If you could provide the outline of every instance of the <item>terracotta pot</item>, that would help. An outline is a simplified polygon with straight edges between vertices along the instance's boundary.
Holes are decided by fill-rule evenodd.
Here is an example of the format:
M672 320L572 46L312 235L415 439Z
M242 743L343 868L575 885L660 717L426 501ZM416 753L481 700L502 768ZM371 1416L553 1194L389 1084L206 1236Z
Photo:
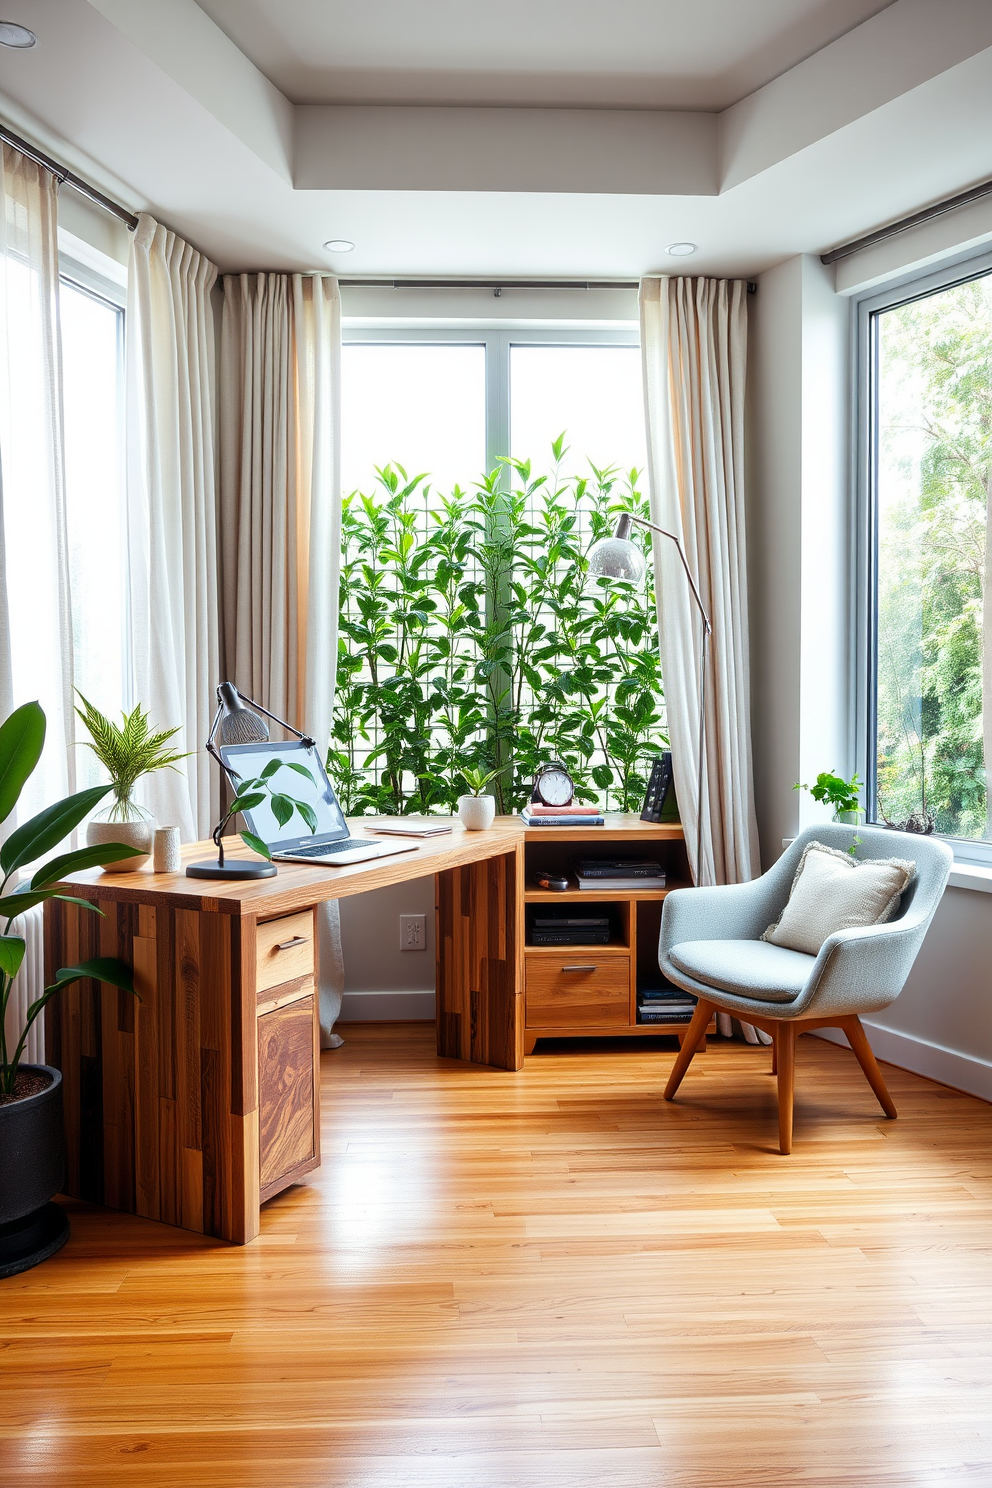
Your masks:
M472 795L464 795L458 798L458 814L466 830L484 830L490 828L493 824L496 808L495 798L489 795L476 796Z

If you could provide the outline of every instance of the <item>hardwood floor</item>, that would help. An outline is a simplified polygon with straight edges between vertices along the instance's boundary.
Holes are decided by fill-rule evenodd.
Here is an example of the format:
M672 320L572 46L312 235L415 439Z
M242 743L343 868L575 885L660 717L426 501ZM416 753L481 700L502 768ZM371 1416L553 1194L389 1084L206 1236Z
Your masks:
M323 1056L323 1168L264 1207L260 1239L244 1248L73 1202L71 1241L50 1263L0 1284L0 1484L183 1488L669 1488L992 1485L992 1107L886 1066L900 1120L886 1122L851 1053L809 1036L798 1041L795 1153L779 1156L770 1051L717 1041L693 1064L674 1105L661 1101L675 1042L541 1045L517 1075L437 1059L430 1026L349 1027L343 1049Z

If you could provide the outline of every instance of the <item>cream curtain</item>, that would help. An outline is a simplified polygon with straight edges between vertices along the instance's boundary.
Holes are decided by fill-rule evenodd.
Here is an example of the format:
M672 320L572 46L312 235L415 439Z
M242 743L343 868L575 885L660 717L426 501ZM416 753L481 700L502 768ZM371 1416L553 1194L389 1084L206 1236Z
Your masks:
M640 309L650 491L653 520L679 535L713 625L706 692L706 740L704 757L702 863L694 871L700 883L732 883L750 879L758 863L751 765L746 560L744 513L744 408L746 361L746 285L739 281L650 277L641 284ZM695 855L699 698L701 633L699 621L673 543L654 537L662 663L676 787L691 857Z
M219 665L214 426L214 323L210 295L217 271L208 260L146 214L141 216L131 243L127 296L126 361L127 490L131 625L135 695L149 709L156 727L181 726L181 747L190 752L184 772L158 771L147 780L147 802L160 824L179 824L185 841L208 837L220 807L220 779L203 748L212 717Z
M0 148L0 554L0 704L4 718L13 706L38 698L47 716L46 744L40 764L22 794L20 812L22 820L75 789L72 627L65 492L59 317L57 226L57 183L53 177L12 147Z
M679 535L713 627L709 650L702 802L697 801L701 629L674 545L656 534L654 544L661 654L676 788L696 882L731 883L750 880L759 863L752 779L744 492L744 413L747 321L745 284L740 281L659 277L641 281L640 316L652 519ZM702 863L694 864L699 809L703 814ZM749 1024L739 1024L747 1042L771 1042ZM731 1036L733 1020L724 1013L717 1018L721 1034Z
M277 714L314 736L323 756L329 743L335 679L340 548L340 302L336 280L322 274L225 275L220 358L220 530L222 589L222 657L225 677ZM320 993L322 1038L326 1047L341 1041L331 1031L340 1011L344 982L337 904L331 902L320 916Z
M65 491L59 320L57 232L57 185L53 177L10 146L0 145L0 720L16 706L37 698L45 711L48 726L42 760L22 793L18 813L0 827L5 836L14 826L75 789L72 626ZM27 1008L44 983L40 907L18 918L14 927L29 947L7 1011L7 1036L11 1047L22 1027ZM44 1061L44 1030L39 1019L28 1036L24 1057L30 1062Z

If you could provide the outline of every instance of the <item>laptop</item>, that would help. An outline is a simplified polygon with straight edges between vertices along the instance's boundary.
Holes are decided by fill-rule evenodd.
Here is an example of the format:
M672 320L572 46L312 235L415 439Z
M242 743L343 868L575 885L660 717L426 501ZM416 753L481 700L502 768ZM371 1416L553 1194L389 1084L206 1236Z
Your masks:
M264 742L221 746L220 754L226 769L240 780L257 777L273 759L282 765L269 779L272 788L311 806L317 816L317 831L312 834L297 811L284 826L280 826L268 798L243 814L249 830L267 845L274 861L291 861L323 866L342 866L416 850L418 843L353 838L316 748L299 743ZM311 773L313 783L291 766L300 764Z

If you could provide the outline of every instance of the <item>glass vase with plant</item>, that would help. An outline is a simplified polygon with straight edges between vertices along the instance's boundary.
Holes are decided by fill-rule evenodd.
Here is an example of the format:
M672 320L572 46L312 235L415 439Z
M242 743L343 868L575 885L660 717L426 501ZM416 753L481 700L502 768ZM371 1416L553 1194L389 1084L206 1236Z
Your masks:
M91 736L88 745L110 776L111 804L91 820L87 828L87 842L91 845L117 840L137 849L139 855L104 864L108 871L131 871L141 867L151 853L155 826L153 817L134 799L138 779L159 769L174 767L188 755L169 748L170 742L179 731L178 727L156 732L151 729L148 713L138 704L129 712L123 712L120 726L111 721L77 690L82 706L75 711Z

